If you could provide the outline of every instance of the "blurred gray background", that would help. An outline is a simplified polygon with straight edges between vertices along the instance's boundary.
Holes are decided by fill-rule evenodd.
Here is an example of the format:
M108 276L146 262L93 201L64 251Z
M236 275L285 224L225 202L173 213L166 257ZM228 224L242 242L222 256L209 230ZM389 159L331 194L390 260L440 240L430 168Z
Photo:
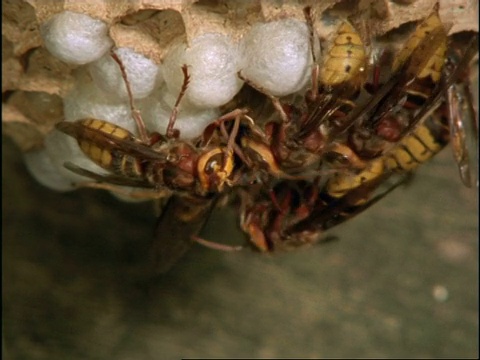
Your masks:
M420 169L410 186L400 188L365 213L329 232L341 240L286 255L264 256L252 252L223 253L196 246L166 275L150 280L140 271L152 237L155 220L151 204L123 204L103 191L85 190L62 194L53 192L36 183L27 173L18 150L4 137L2 146L3 214L3 355L10 359L178 359L184 357L397 357L469 357L478 358L478 191L462 187L449 147ZM202 236L211 240L244 241L233 212L223 210L215 214Z

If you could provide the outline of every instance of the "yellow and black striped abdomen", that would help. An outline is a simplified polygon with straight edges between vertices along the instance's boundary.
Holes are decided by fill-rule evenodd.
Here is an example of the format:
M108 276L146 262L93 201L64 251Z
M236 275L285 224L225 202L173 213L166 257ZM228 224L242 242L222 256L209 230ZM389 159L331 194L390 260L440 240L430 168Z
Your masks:
M340 198L344 196L349 192L359 187L366 182L373 181L384 173L384 162L380 159L375 159L368 163L366 168L360 172L357 173L347 172L337 174L327 181L326 188L329 195L334 198Z
M77 134L76 138L81 149L90 159L103 168L117 174L124 175L131 177L143 177L141 164L138 158L129 154L127 150L122 150L120 143L123 141L128 141L135 142L135 136L127 130L106 121L94 119L84 119L78 121L82 126L95 132L88 131L84 133L84 136ZM101 135L107 133L107 137Z
M410 57L416 52L419 56L422 52L420 48L426 37L430 34L434 32L438 29L443 29L443 25L441 20L438 14L438 9L435 9L428 17L421 22L410 36L406 42L401 50L395 56L392 66L392 71L397 71L401 66L405 64ZM428 43L426 45L432 41L431 39L428 39Z
M325 59L319 73L320 82L324 85L329 86L334 86L345 83L359 81L363 79L363 74L366 67L367 57L364 45L360 36L351 24L344 22L339 28L331 46L325 56Z
M449 134L448 127L442 121L441 116L436 116L428 119L410 134L402 139L399 144L384 156L385 160L385 165L387 169L398 172L407 172L413 170L418 166L426 162L443 149L449 143Z

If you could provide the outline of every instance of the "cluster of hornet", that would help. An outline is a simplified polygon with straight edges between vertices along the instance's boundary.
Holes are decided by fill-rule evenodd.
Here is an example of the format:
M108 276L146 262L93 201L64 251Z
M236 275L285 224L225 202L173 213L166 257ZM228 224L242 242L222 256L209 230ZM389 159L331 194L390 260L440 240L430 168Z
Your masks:
M469 85L469 69L478 52L478 35L474 32L448 37L448 29L439 18L437 7L417 25L400 49L377 46L359 26L345 20L328 43L322 45L322 60L317 60L314 45L318 38L314 29L312 9L305 7L304 14L309 31L313 64L308 89L298 97L278 98L240 72L237 76L246 83L235 98L221 108L222 115L207 127L197 139L184 140L175 125L178 108L191 80L188 67L181 64L184 80L164 134L149 132L134 102L125 68L115 52L110 53L122 73L129 94L131 110L139 135L104 120L90 119L57 123L57 129L77 140L82 151L109 174L98 174L68 162L65 167L75 173L96 180L85 185L122 193L125 186L134 187L135 191L127 193L130 197L162 200L164 208L156 226L153 250L159 271L167 271L194 241L216 249L233 250L240 248L203 239L199 235L213 208L220 204L235 204L239 211L239 224L252 247L261 252L284 251L319 242L327 230L363 212L404 182L417 167L431 158L450 143L464 184L470 187L474 182L470 173L476 158L468 154L467 142L477 140L478 128Z

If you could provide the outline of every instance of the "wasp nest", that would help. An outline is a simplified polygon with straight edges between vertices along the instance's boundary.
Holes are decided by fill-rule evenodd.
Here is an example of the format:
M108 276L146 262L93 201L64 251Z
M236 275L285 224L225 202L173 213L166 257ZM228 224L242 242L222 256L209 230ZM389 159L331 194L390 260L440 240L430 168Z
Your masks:
M99 0L80 1L4 0L3 4L2 101L3 132L12 138L24 152L27 165L41 183L58 190L69 190L78 176L64 169L64 161L70 161L96 172L105 172L83 155L75 140L54 130L54 125L62 120L71 121L89 117L109 121L135 133L136 129L124 81L118 66L112 59L110 51L114 51L125 67L134 100L149 130L165 133L169 117L183 83L182 65L187 64L191 80L180 106L176 126L183 138L193 138L220 115L219 107L229 102L244 85L237 72L276 96L285 96L303 90L309 81L312 62L309 33L303 13L304 6L311 5L314 16L316 54L319 41L328 41L329 34L347 17L367 26L369 37L391 41L402 37L402 25L427 17L437 0L358 1L340 0L315 1L311 0L263 0L247 1L225 0L123 0L119 1ZM440 15L445 23L451 25L450 33L473 30L478 31L477 2L473 0L440 0Z

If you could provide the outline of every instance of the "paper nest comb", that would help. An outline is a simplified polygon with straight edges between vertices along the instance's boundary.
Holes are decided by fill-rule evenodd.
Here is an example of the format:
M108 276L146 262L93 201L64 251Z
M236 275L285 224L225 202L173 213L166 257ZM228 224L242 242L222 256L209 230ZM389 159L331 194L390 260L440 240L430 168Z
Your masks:
M205 126L219 115L218 107L231 100L244 83L236 76L239 69L248 78L260 84L277 97L300 91L308 83L311 66L308 38L303 12L304 6L312 6L315 16L315 29L321 40L327 39L341 19L352 15L351 9L368 11L371 36L395 39L401 38L401 25L422 19L431 12L436 0L357 0L290 0L263 0L251 1L221 0L120 0L59 1L35 0L7 0L3 2L2 42L2 121L4 134L10 136L26 155L27 166L40 182L58 190L69 190L75 177L62 167L63 161L74 159L81 165L76 157L83 157L74 140L53 131L55 123L65 120L72 121L85 117L93 117L114 122L131 131L135 131L125 90L118 68L109 56L110 49L114 48L127 69L134 97L149 130L163 132L183 79L180 68L184 63L190 66L191 82L181 108L177 125L182 136L187 138L197 136ZM443 21L451 25L450 33L478 30L478 2L474 0L440 0L440 15ZM99 172L103 171L89 163L89 168Z

